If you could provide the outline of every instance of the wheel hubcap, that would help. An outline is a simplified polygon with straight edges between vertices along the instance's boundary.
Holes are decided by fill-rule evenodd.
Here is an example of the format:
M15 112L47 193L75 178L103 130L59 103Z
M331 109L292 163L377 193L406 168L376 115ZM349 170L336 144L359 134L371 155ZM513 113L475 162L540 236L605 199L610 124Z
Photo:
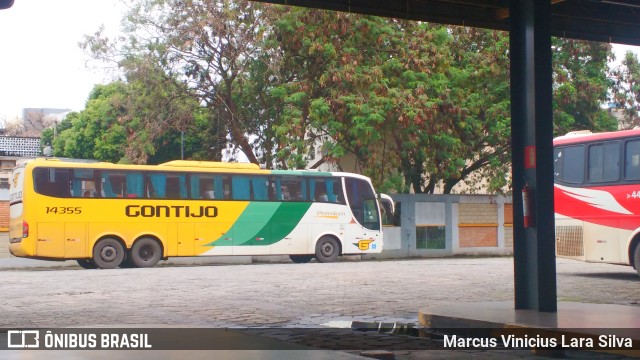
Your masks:
M142 260L147 261L153 256L153 252L149 246L145 246L141 248L139 252L139 256Z
M109 262L115 260L117 252L116 251L113 247L106 247L101 250L100 255L103 260Z
M323 250L323 255L328 256L330 256L333 252L333 247L331 244L327 243L325 244L324 244L322 248Z

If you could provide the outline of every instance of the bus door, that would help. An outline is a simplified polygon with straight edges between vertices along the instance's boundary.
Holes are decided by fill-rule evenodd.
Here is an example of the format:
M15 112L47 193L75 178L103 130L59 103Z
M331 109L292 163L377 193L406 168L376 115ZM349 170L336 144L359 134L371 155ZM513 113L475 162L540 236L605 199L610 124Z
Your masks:
M352 244L358 248L353 250L361 251L376 250L381 244L381 230L378 203L372 188L370 184L362 179L350 178L345 178L345 186L350 208L354 218L357 228L354 228L353 221L348 227L347 236L355 238L356 242Z
M194 250L195 236L193 223L179 223L177 231L177 256L195 256Z
M377 250L378 246L381 246L381 233L379 211L377 198L368 198L363 200L363 212L364 218L362 230L362 236L361 241L358 242L358 247L360 251Z

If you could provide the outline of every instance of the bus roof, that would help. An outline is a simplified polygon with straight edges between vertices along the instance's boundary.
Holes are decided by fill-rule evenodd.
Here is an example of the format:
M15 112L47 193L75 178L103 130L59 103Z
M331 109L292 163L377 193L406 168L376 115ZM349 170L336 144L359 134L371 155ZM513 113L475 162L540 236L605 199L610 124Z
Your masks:
M116 169L141 170L139 171L152 170L161 170L188 171L192 172L212 170L216 172L243 173L257 173L265 175L277 175L324 176L341 176L365 179L370 180L367 176L353 173L341 172L332 172L313 170L296 169L292 170L283 170L261 169L258 165L251 163L229 163L209 161L175 160L156 165L116 164L108 162L100 162L93 160L88 160L61 158L37 158L22 165L39 166L66 167L75 168Z
M210 168L225 169L243 169L258 170L261 168L257 165L252 163L228 163L222 162L204 161L182 160L175 160L159 164L159 166L184 167Z
M606 140L627 138L634 137L640 137L640 128L634 128L636 129L607 132L593 133L587 130L570 132L563 136L557 137L553 140L553 145L556 146L561 145L576 144L602 141Z

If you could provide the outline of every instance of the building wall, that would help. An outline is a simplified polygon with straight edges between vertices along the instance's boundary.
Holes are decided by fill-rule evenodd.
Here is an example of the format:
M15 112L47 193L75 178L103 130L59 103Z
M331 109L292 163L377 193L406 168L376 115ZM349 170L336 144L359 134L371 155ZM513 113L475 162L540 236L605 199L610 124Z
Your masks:
M12 257L12 256L9 251L9 236L8 232L4 231L0 233L0 259Z
M510 197L486 195L446 195L403 194L391 196L401 209L401 223L399 227L384 227L384 240L383 253L379 255L370 255L369 257L445 256L458 255L511 255L513 251L513 210Z
M498 228L498 211L497 204L493 203L460 203L458 210L459 243L461 247L496 247L498 236L497 232Z
M9 226L9 187L12 171L15 166L31 159L14 156L0 156L0 259L11 257L8 249L9 243L9 236L8 232ZM0 153L6 150L3 146L3 141L7 141L7 137L0 137ZM24 143L25 148L29 148L28 143ZM11 138L14 139L26 139L24 138Z

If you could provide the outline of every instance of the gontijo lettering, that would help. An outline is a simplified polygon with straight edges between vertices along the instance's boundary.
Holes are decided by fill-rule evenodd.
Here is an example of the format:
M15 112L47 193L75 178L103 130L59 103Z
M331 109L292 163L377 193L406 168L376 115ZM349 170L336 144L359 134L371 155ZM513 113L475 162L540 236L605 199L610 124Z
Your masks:
M175 206L155 205L157 206L149 205L129 205L125 207L125 215L128 217L194 217L198 218L203 217L213 218L218 216L218 210L216 206Z

